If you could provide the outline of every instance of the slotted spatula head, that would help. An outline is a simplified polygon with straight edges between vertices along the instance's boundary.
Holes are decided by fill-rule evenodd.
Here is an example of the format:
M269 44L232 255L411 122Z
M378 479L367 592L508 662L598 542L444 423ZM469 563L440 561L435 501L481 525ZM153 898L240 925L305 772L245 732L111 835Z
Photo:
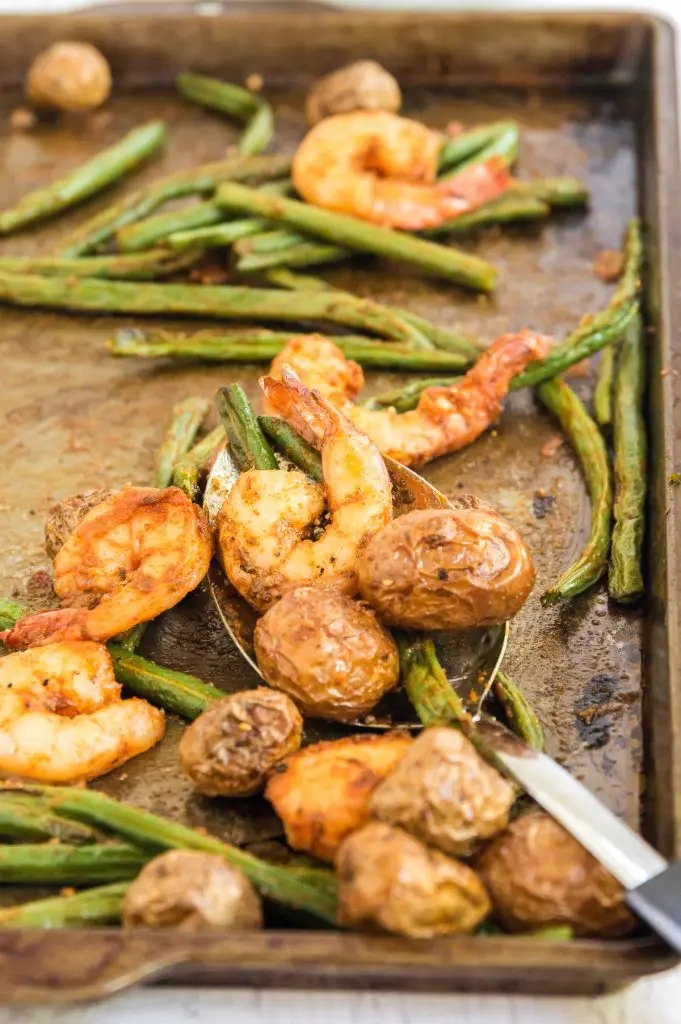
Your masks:
M452 685L469 710L476 712L488 694L502 660L506 644L507 626L500 625L450 633L434 634L439 658ZM208 575L208 584L212 599L223 623L233 642L256 672L261 675L257 665L254 646L254 632L258 614L238 593L228 581L220 564L214 560ZM389 458L385 458L393 488L393 505L395 518L413 510L450 507L447 498L419 475ZM386 695L370 713L352 723L356 726L370 728L421 727L417 717L405 694L399 690ZM204 497L204 509L212 525L239 472L228 450L224 449L216 458L207 482Z

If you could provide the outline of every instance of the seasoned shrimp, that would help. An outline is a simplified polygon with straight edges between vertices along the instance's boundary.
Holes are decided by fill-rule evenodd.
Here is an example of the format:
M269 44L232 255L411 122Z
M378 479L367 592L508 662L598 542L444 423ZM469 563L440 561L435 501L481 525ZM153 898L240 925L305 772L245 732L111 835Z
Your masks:
M96 778L155 745L164 735L164 713L141 699L120 700L121 686L116 682L110 656L105 647L97 643L76 641L50 644L36 649L14 653L0 659L0 773L54 783L67 783Z
M386 467L376 447L328 402L311 393L284 366L281 381L265 376L260 383L272 406L321 451L325 487L315 484L299 471L271 470L251 470L241 474L220 511L218 522L219 547L226 574L237 590L257 609L265 611L291 586L310 585L334 586L351 595L358 589L355 568L358 547L363 538L391 521L392 504L391 487ZM309 537L326 507L331 520L317 541Z
M199 584L207 572L212 554L212 537L201 510L176 488L166 489L127 487L91 510L68 538L55 559L54 589L65 605L57 610L40 612L20 620L3 638L9 648L21 648L63 640L105 640L171 608Z
M292 174L295 188L309 203L388 227L406 230L419 230L440 225L504 193L511 181L508 170L499 158L474 164L457 175L444 181L435 182L442 136L419 123L384 111L358 111L325 118L305 136L293 159Z
M291 341L273 361L271 371L273 377L281 376L283 366L290 366L304 383L334 403L359 429L367 434L382 453L405 465L418 467L442 455L459 449L473 442L497 419L501 411L500 400L506 395L512 377L534 360L546 356L550 346L550 339L528 330L505 335L496 340L458 384L448 387L431 387L422 392L416 410L398 414L394 409L371 410L353 403L363 381L361 367L347 359L343 353L330 339L311 336Z

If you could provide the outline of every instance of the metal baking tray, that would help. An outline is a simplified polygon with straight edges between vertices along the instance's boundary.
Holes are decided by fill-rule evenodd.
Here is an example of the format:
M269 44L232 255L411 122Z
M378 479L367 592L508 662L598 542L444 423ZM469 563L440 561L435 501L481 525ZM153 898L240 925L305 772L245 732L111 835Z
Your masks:
M4 204L78 163L141 120L161 115L171 127L167 153L138 174L128 188L182 166L219 157L236 135L222 119L183 103L173 91L173 76L186 67L238 81L258 71L277 110L278 147L292 152L304 129L301 99L313 78L358 58L373 57L391 69L405 88L406 112L436 126L511 116L522 124L521 176L574 174L588 182L593 198L590 211L557 217L540 230L491 231L465 244L500 267L501 283L495 297L482 299L388 265L333 270L333 282L488 337L526 324L561 336L608 301L610 289L591 270L597 250L619 247L626 219L638 210L644 221L649 257L645 300L650 330L648 408L651 467L646 605L639 610L612 607L602 586L562 608L541 609L537 595L576 555L588 531L589 506L581 476L568 446L546 459L540 450L557 428L526 392L512 396L498 428L461 452L427 467L427 478L449 494L465 488L492 502L521 529L536 556L540 583L514 627L508 665L535 704L547 730L549 750L669 857L681 855L681 628L678 592L678 492L670 480L681 423L677 379L681 366L681 242L677 203L681 191L673 32L666 23L645 15L337 11L310 5L237 7L142 4L65 14L0 18L2 162L0 200ZM612 989L674 965L673 956L655 941L546 943L502 937L408 941L391 937L295 930L216 936L109 931L0 932L0 1000L57 1002L99 997L141 980L188 984L461 990L582 994ZM0 591L39 599L47 565L42 545L42 517L53 499L90 487L147 481L171 402L190 392L210 395L217 385L239 378L255 396L258 367L184 366L112 360L103 345L119 318L1 310L0 450L3 470L0 486ZM117 92L104 112L27 134L10 131L8 114L20 101L20 83L31 58L51 41L86 39L103 49L113 65ZM282 829L261 800L218 803L196 798L178 772L175 747L182 725L171 722L164 744L97 783L109 793L247 845L278 837ZM233 690L253 683L201 590L150 630L143 653ZM98 201L72 217L2 243L0 251L44 252ZM381 390L400 380L393 374L371 374L368 387ZM574 377L573 383L588 396L590 379Z

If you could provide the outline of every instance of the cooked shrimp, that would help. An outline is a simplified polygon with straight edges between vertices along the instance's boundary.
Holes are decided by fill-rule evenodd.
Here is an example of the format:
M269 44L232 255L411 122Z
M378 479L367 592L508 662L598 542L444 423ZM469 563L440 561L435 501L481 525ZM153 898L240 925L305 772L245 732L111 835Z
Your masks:
M22 619L2 637L9 648L20 648L64 640L105 640L171 608L199 584L207 572L212 554L212 537L201 510L176 488L166 489L127 487L91 510L68 538L55 559L54 589L65 605L57 610L40 612Z
M473 442L497 419L501 411L500 400L506 395L512 377L534 360L546 356L550 345L550 339L526 329L516 334L507 334L496 340L458 384L448 387L431 387L422 392L416 410L398 414L394 409L371 410L353 403L363 380L360 367L347 359L343 353L330 339L313 336L291 341L273 361L271 371L273 377L279 377L285 364L293 369L302 382L336 404L357 427L368 435L382 453L405 465L418 467L444 454L453 452Z
M502 194L508 188L510 177L507 168L498 158L472 165L454 177L438 183L436 177L442 140L440 135L417 122L383 111L358 111L325 118L305 136L293 159L292 175L295 188L309 203L388 227L406 230L419 230L440 225Z
M0 773L54 783L66 783L95 778L119 766L132 757L149 749L164 735L164 713L141 699L120 700L121 687L115 679L110 656L105 647L97 643L77 641L51 644L35 649L14 653L0 659Z
M301 472L249 470L239 477L222 508L218 520L219 546L226 574L237 590L255 607L264 611L277 601L288 587L313 584L336 587L353 595L358 587L355 569L358 547L363 538L391 520L392 501L390 479L378 449L328 402L311 393L284 367L281 382L265 376L260 383L272 406L321 451L325 487L313 483ZM317 540L309 538L326 506L331 520Z

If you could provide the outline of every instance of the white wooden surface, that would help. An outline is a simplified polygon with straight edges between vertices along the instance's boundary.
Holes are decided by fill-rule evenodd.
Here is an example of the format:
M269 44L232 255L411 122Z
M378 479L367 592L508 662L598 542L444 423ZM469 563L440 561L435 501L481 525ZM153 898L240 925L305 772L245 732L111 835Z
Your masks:
M135 990L99 1004L60 1010L49 1008L19 1008L0 1010L0 1024L184 1024L362 1024L547 1024L681 1024L681 969L637 985L620 994L594 999L544 999L528 997L446 996L420 996L360 993L309 992L305 993L152 988ZM565 3L536 0L486 0L461 4L441 0L343 0L348 6L438 8L461 7L538 8L654 9L670 19L681 19L680 0L658 0L653 4L628 0L569 0ZM112 0L0 0L0 12L62 10L108 2Z

